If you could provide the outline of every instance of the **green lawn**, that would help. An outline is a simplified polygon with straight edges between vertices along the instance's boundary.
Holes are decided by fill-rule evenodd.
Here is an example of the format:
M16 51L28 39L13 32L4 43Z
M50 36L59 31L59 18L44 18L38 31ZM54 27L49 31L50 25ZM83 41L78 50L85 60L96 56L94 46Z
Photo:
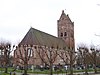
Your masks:
M8 73L0 73L0 75L11 75Z
M44 70L42 71L37 69L33 71L32 70L28 70L28 73L41 74L49 74L51 72L48 70ZM0 68L0 72L3 72L1 73L3 74L0 73L0 75L10 75L9 73L13 71L15 69L13 68L8 68L8 73L6 74L7 73L3 73L4 72L4 68ZM53 71L53 74L65 73L65 70L59 71L61 70L56 70L58 71ZM84 70L74 70L74 73L79 72L84 72ZM88 72L93 72L94 70L93 69L89 69ZM23 72L23 70L16 70L16 72ZM100 69L98 69L98 72L100 72ZM67 72L69 73L69 69Z

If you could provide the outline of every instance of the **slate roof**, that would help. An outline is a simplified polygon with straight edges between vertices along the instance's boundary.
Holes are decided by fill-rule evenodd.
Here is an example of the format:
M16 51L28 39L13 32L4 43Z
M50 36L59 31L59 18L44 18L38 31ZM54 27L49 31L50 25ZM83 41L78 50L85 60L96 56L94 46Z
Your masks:
M33 28L30 28L30 29L20 43L20 45L36 45L45 46L52 47L52 46L56 48L58 47L59 48L66 48L66 43L64 42L65 41L60 38L54 36L41 31Z
M68 22L69 20L71 24L72 23L73 23L69 17L68 13L67 16L64 11L63 9L62 12L62 13L59 19L60 21L62 18L66 18Z

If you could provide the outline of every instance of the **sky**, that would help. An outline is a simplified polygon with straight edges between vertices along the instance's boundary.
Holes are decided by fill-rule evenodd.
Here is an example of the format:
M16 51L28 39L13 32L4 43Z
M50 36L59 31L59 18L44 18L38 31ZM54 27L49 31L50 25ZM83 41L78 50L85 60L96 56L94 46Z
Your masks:
M18 44L23 38L30 28L32 27L37 29L55 36L57 36L57 20L59 19L62 12L63 9L67 15L68 14L72 21L74 22L75 42L76 45L82 42L88 44L93 44L96 46L100 44L100 9L100 0L0 0L0 40L8 40L12 42L14 44ZM99 36L96 36L97 35Z

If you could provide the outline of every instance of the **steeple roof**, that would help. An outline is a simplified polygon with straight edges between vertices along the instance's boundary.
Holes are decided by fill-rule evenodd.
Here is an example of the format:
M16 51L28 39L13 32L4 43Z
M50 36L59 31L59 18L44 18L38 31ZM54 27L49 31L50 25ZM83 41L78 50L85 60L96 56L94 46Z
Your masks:
M71 19L70 19L68 14L66 15L63 9L62 12L62 13L59 19L60 20L62 20L62 18L66 18L66 20L70 21L72 23Z
M20 45L36 45L45 46L52 47L52 46L56 48L58 47L59 48L65 48L66 47L66 43L64 42L65 41L60 38L58 38L56 37L41 31L33 28L30 28L30 29L27 33L23 39L20 43Z

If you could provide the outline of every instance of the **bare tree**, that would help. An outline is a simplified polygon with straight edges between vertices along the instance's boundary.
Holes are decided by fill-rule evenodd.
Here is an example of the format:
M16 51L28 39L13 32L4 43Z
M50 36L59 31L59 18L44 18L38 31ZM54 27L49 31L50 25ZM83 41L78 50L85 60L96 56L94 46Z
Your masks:
M4 61L4 51L2 45L0 43L0 66L3 67L4 63L3 65Z
M81 44L78 49L77 48L79 55L80 53L82 60L81 58L83 66L85 71L85 74L88 75L88 64L87 59L89 51L86 45L85 44Z
M59 56L63 61L65 64L66 66L68 63L68 58L69 60L68 56L68 52L65 50L60 50L57 52ZM67 69L66 71L66 75L67 75Z
M94 47L96 46L91 45L90 49L91 51L89 54L91 58L92 64L93 64L94 72L97 73L97 69L96 69L98 58L98 53L99 51Z
M57 49L56 49L52 46L53 47L49 47L43 46L44 47L41 46L39 47L37 48L39 49L36 49L37 52L43 63L44 62L46 64L48 64L50 68L50 75L54 75L53 74L52 70L53 71L52 69L54 61L55 62L57 55Z
M18 63L20 63L18 64L24 67L24 74L22 75L27 75L28 65L29 61L32 57L33 49L32 51L32 46L23 45L19 45L16 49L14 53L15 53L15 57L14 57L17 62Z
M9 72L8 71L8 67L10 60L10 55L12 51L13 51L15 46L14 45L12 49L11 46L11 44L9 42L5 43L7 42L2 42L0 45L1 54L2 58L2 64L3 62L2 66L3 64L5 68L5 73Z
M76 56L75 53L77 53L73 50L69 49L66 50L66 49L62 50L59 50L58 54L61 59L62 59L65 64L69 64L70 68L70 75L73 75L73 66L75 63ZM67 69L66 71L66 75L67 75Z

